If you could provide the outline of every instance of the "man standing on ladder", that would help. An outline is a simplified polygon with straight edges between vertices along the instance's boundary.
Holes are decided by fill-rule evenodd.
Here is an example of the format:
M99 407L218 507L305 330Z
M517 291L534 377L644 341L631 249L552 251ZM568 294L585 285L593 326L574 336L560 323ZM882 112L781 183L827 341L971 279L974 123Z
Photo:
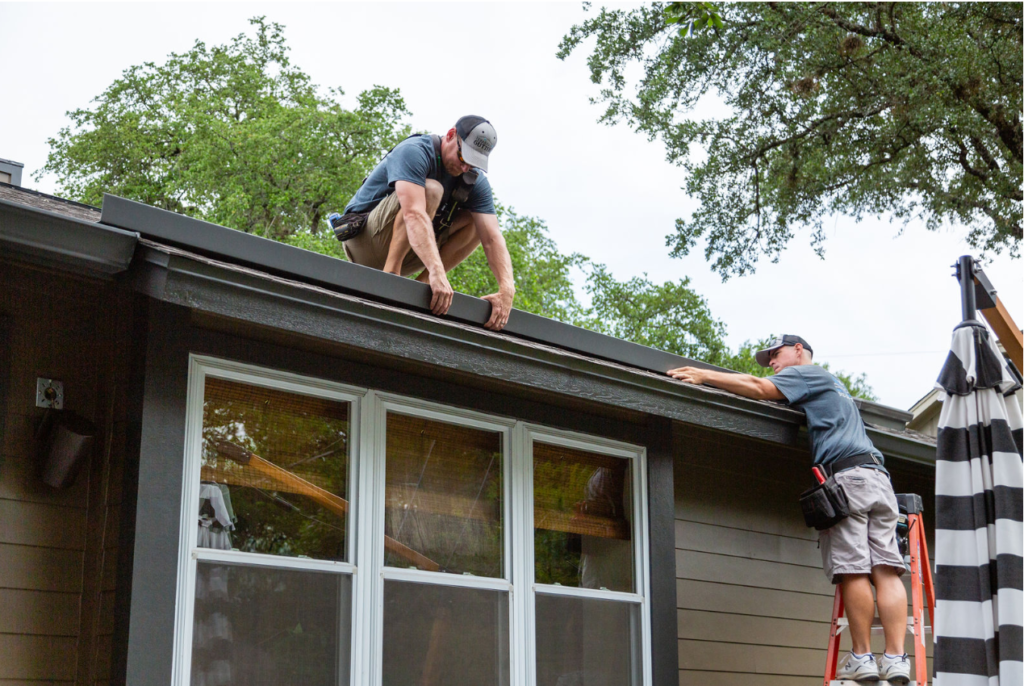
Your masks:
M491 188L485 175L489 155L498 141L492 124L481 116L463 116L444 136L413 135L398 144L376 165L346 207L343 215L331 215L328 222L336 232L355 216L362 226L354 235L340 234L347 257L354 263L404 276L419 273L418 280L428 283L432 292L430 307L434 315L445 315L451 304L454 292L445 274L481 246L500 290L484 297L492 306L487 328L500 331L508 320L515 292L511 260L496 217Z
M814 465L841 484L849 502L850 516L818 534L825 574L833 584L841 584L842 596L847 612L853 649L840 666L835 678L862 681L886 680L904 685L909 682L910 664L904 650L907 616L907 594L900 577L906 570L898 548L896 526L899 515L897 501L882 456L869 439L855 403L844 385L826 370L812 363L813 351L804 339L793 334L775 338L767 348L757 352L755 358L762 367L772 367L776 375L766 378L687 367L670 370L668 375L693 384L707 384L753 399L784 401L806 413ZM872 582L876 588L878 612L885 633L885 652L877 663L870 649L870 636L875 606L871 588Z

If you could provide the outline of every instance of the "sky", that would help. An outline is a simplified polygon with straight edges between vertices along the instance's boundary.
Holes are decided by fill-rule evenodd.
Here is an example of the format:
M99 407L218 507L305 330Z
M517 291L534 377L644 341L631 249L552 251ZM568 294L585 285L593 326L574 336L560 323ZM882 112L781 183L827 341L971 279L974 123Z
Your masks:
M947 353L952 329L961 320L959 290L951 266L960 255L970 253L962 226L928 232L922 222L892 223L886 218L828 217L825 260L811 250L809 232L798 232L777 264L761 263L754 274L723 282L705 261L701 245L684 259L670 259L665 241L678 217L688 216L699 204L684 193L685 171L665 161L665 147L623 127L596 123L602 109L588 100L597 93L586 66L588 43L563 62L555 57L561 37L588 16L580 3L191 3L45 4L0 2L0 38L6 65L0 72L0 157L25 163L23 186L55 194L55 179L32 176L46 161L48 139L69 123L65 112L86 106L129 67L188 50L196 39L215 46L250 28L246 19L260 14L283 25L293 62L323 88L343 87L343 105L354 108L357 94L377 84L400 89L410 111L413 129L444 133L464 114L479 114L491 120L500 140L491 157L489 178L498 198L521 213L543 219L562 252L579 252L607 265L620 281L644 274L657 283L689 277L693 288L707 299L712 314L725 323L731 348L775 334L798 333L815 349L815 360L854 374L864 373L881 402L905 410L931 390ZM1024 321L1024 262L997 256L985 269L1018 326Z

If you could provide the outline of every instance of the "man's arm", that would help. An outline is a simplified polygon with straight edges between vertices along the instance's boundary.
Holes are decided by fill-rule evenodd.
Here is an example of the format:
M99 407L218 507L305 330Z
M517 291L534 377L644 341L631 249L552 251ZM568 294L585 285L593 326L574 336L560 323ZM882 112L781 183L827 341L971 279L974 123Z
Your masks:
M423 263L429 274L429 283L432 293L430 308L434 315L444 315L450 307L453 296L453 290L446 276L434 236L432 220L426 209L426 196L424 187L408 181L396 181L395 187L402 213L410 246Z
M749 398L761 400L785 400L785 397L769 379L738 373L729 373L690 367L682 367L667 372L671 377L693 384L707 384Z
M501 330L506 324L512 308L515 290L511 261L505 241L498 224L496 214L471 213L472 219L490 268L498 283L499 292L482 297L492 305L490 318L484 327L494 330Z

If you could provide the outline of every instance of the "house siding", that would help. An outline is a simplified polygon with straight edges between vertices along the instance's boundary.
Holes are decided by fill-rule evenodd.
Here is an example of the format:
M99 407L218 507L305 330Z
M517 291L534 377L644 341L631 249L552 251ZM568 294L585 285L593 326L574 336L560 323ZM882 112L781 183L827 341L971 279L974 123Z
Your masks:
M0 685L29 682L95 684L109 679L115 569L124 425L117 393L123 393L122 354L125 342L122 308L113 285L0 261L0 315L5 321L6 340L0 365L6 375L2 407L3 442L0 446ZM37 478L37 444L32 434L44 411L34 406L36 377L57 378L65 384L65 407L93 421L99 429L92 456L85 462L73 486L62 491L48 487Z
M808 483L808 453L680 426L675 437L675 529L679 672L679 685L692 684L731 686L750 683L800 685L820 684L823 673L834 589L823 574L815 532L805 527L796 500ZM924 497L926 525L931 526L927 511L933 500L933 473L927 468L889 462L897 492L916 492ZM884 648L880 634L871 643L876 654ZM913 643L908 635L907 650L913 655ZM849 649L848 638L843 638L842 649Z

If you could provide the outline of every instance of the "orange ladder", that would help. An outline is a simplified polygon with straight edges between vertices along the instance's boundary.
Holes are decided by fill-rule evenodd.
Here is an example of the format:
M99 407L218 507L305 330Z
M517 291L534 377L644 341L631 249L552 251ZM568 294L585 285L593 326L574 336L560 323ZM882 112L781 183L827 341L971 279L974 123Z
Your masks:
M922 498L915 494L897 494L900 512L900 519L897 531L906 530L905 541L901 535L901 551L909 558L910 578L912 601L912 616L908 617L908 632L915 636L915 676L919 681L911 681L909 686L928 686L927 676L926 635L931 633L931 627L924 624L924 603L927 602L928 615L934 623L935 596L926 540L924 533ZM840 634L848 627L848 621L844 616L844 606L839 586L836 586L823 686L863 686L860 682L835 679L840 651ZM882 628L877 617L872 626L872 633L882 633Z

